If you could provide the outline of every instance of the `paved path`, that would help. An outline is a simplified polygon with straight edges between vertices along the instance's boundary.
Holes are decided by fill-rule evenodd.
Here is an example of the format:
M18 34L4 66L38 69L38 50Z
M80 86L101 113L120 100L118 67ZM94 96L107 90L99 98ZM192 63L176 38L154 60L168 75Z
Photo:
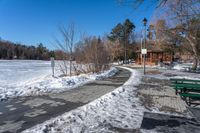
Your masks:
M46 96L23 97L9 100L9 101L4 102L0 102L0 132L19 132L23 130L31 127L44 121L69 111L85 104L96 99L105 94L113 90L119 86L123 85L123 84L130 76L130 72L126 70L119 68L119 72L114 76L110 78L105 79L92 82L80 87L64 92L57 94L53 94Z
M170 81L166 78L168 78L168 76L174 75L173 71L165 73L166 74L160 73L159 75L159 72L163 72L163 70L157 71L153 70L155 71L148 71L148 73L144 76L143 76L141 80L143 82L137 86L138 90L137 90L143 104L148 111L144 113L142 124L140 129L146 131L144 132L174 133L200 133L200 108L191 108L187 106L185 102L181 99L179 95L175 95L175 91L170 86ZM160 113L155 113L155 111L152 112L153 107L157 109L162 112ZM165 114L165 112L172 113L170 114ZM157 77L155 73L155 72L157 72ZM178 113L181 116L177 116Z
M141 129L144 129L148 131L145 132L150 132L150 131L147 130L152 130L155 132L164 133L199 133L200 129L200 124L196 119L192 118L182 117L171 115L162 114L146 112L145 111L141 127Z

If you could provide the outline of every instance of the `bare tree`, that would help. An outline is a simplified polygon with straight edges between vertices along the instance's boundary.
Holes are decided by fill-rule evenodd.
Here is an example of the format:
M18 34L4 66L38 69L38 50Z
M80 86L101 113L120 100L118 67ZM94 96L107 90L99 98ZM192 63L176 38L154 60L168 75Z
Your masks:
M164 19L168 22L169 28L170 29L164 29L163 32L165 35L172 39L175 39L185 45L188 45L187 49L184 50L188 52L193 56L193 69L196 69L198 65L200 56L200 46L199 42L200 40L200 11L199 7L200 5L199 0L186 0L178 1L180 0L170 1L168 0L164 7L161 9L164 9L166 13L164 16L168 16Z
M85 64L85 65L87 68L87 72L98 72L107 69L109 64L110 59L109 58L109 52L105 44L106 43L102 41L100 37L99 38L93 37L85 37L80 44L75 47L75 51L74 53L77 62Z
M169 36L172 40L174 38L179 41L187 45L188 45L186 50L192 54L193 58L193 69L196 69L199 62L200 54L200 48L199 44L200 38L200 7L199 9L200 4L200 0L150 0L157 3L157 13L159 13L158 17L164 17L161 19L165 19L167 21L169 28L168 26L169 29L162 30L162 34L163 32L168 38L169 40ZM133 5L137 7L141 5L146 1L144 0L120 0L121 2L125 4L126 3L130 5L128 6L133 6Z
M123 58L123 54L124 50L123 52L123 47L117 39L115 42L114 42L107 40L106 39L105 44L106 46L108 51L109 51L112 63L114 61L119 61L119 59L122 60Z
M117 0L117 2L121 5L130 6L134 8L137 8L142 5L146 2L147 2L147 0ZM168 2L172 0L148 0L148 2L151 2L152 4L156 4L156 8L158 8L163 6ZM175 0L180 2L183 0Z
M63 74L67 74L68 68L66 64L66 60L68 60L70 62L69 66L70 76L72 76L72 56L74 45L74 41L75 27L73 23L71 23L67 28L64 26L60 27L59 30L62 36L62 40L60 40L56 39L56 42L59 48L64 52L66 56L69 55L69 58L65 57L64 60L64 65L65 73ZM62 68L63 70L63 67Z

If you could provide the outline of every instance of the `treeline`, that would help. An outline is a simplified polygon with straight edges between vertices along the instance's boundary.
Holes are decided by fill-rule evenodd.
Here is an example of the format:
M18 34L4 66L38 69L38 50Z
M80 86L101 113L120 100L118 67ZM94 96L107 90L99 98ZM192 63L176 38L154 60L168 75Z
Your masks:
M64 61L60 66L60 70L62 71L63 75L72 75L71 71L75 72L76 75L81 73L96 72L102 71L107 69L110 67L110 63L116 61L121 62L122 60L127 63L132 59L136 58L135 50L134 48L136 43L136 39L134 34L135 25L128 19L127 19L122 23L120 23L115 26L109 34L103 37L89 36L84 35L79 41L78 43L73 43L74 37L74 26L72 25L67 26L69 27L62 27L62 29L60 29L62 41L56 40L57 46L59 47L60 51L55 51L55 53L56 59L60 58ZM85 63L84 67L81 65ZM76 62L75 64L73 63Z
M42 43L40 43L37 47L33 46L29 46L15 43L7 41L4 41L0 40L0 59L24 59L41 60L49 60L50 58L50 57L54 56L54 51L51 51L44 47Z
M74 53L74 58L77 63L81 64L93 64L92 71L95 72L97 72L106 69L110 61L110 52L107 48L107 45L105 41L103 41L99 36L98 38L94 36L95 37L86 37L75 46Z

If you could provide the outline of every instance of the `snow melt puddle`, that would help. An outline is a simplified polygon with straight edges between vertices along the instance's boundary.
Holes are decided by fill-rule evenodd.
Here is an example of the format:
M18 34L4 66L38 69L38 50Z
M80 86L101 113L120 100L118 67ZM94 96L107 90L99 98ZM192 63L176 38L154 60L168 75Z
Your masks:
M140 73L135 70L128 68L124 68L132 72L131 76L127 82L122 86L107 94L83 106L52 119L45 122L23 132L29 133L33 133L38 132L36 133L53 132L75 132L73 133L82 132L116 132L116 130L130 131L131 130L137 129L140 127L143 117L143 113L146 109L141 105L141 101L137 98L136 93L136 89L134 86L140 83L140 79L141 77Z
M16 86L9 86L9 82L7 86L0 86L0 100L21 96L25 96L42 95L48 93L57 93L61 92L78 87L79 86L95 80L112 76L117 72L117 69L113 67L111 69L98 74L83 74L78 76L66 77L59 77L45 76L41 76L38 78L31 78L35 80L29 80L25 82L21 82ZM22 76L23 78L23 75L19 75ZM16 77L15 77L16 79L18 78Z

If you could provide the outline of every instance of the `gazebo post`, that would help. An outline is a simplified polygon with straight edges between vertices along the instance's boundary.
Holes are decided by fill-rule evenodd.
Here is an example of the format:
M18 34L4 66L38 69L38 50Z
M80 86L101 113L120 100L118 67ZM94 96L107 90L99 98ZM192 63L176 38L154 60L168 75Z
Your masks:
M152 64L152 54L154 53L150 52L150 61Z

